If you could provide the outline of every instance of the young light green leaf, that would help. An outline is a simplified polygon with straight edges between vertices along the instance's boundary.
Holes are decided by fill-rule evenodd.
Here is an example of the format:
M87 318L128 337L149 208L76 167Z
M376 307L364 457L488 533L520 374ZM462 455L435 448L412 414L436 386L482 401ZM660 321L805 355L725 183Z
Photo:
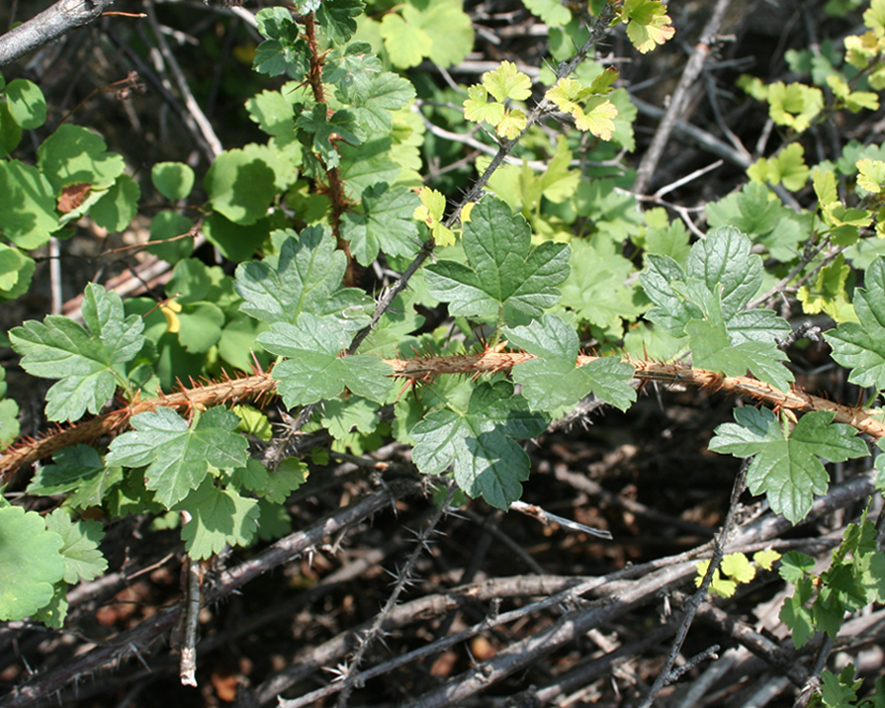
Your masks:
M99 545L104 535L100 522L89 520L73 520L66 509L57 509L46 517L47 530L58 534L63 539L63 544L59 550L64 560L65 569L63 579L66 583L74 584L82 580L90 581L107 571L108 563L99 549Z
M495 70L486 72L482 75L482 83L495 100L502 103L508 99L523 101L531 96L531 79L525 74L519 71L514 63L504 60Z
M486 122L492 125L496 125L504 119L505 106L495 101L489 102L489 93L481 83L468 87L468 98L463 102L464 114L465 119L476 122Z
M446 202L445 198L440 192L424 186L418 194L421 204L414 209L413 218L426 224L438 245L449 246L456 244L456 238L453 232L442 223Z
M792 431L785 431L776 415L769 410L745 407L734 410L736 424L728 423L719 426L709 446L711 450L741 457L753 457L747 476L747 484L750 492L757 495L765 493L773 510L795 524L805 518L811 508L814 495L827 493L828 475L819 457L831 462L839 462L868 455L866 444L855 435L857 431L847 425L832 423L834 413L821 411L806 413Z
M192 559L199 560L207 559L223 551L227 545L245 546L251 543L258 530L256 522L259 513L257 500L244 497L233 489L216 486L214 477L204 478L199 487L189 492L186 497L174 506L174 510L185 510L193 517L181 528L181 536L188 554Z
M133 416L131 423L133 430L120 435L112 441L106 458L107 464L131 467L147 467L144 474L147 489L154 491L155 499L168 508L185 498L193 489L197 488L208 474L209 464L218 469L234 469L246 465L248 442L237 432L239 417L221 406L207 410L197 417L191 425L172 410L163 408Z
M379 358L366 355L340 356L355 334L349 324L332 315L322 318L306 313L300 316L296 325L279 322L273 324L271 329L258 337L258 341L267 351L290 358L274 366L274 377L279 381L278 390L287 406L305 405L338 397L346 387L356 394L377 402L383 401L392 387L392 368Z
M859 322L844 322L823 335L833 348L832 356L840 365L853 369L848 376L849 381L863 387L871 386L879 390L885 388L885 261L885 260L880 256L867 269L864 280L866 288L856 288L854 298L854 309Z
M858 186L867 191L876 194L882 192L885 187L885 161L866 158L857 161L856 165L858 172L857 182Z
M43 518L37 513L13 506L0 508L0 577L4 578L0 586L0 621L17 621L33 614L49 603L54 595L54 584L61 581L65 573L65 563L60 551L64 541L59 535L47 530Z
M793 128L798 134L809 128L813 119L823 110L823 94L820 89L799 83L792 83L787 85L782 82L777 82L769 85L767 97L770 107L770 117L777 124Z
M86 410L97 414L114 393L118 383L125 383L123 365L134 358L144 344L142 319L135 315L124 318L122 299L115 293L106 291L102 286L90 283L85 290L82 312L87 329L64 316L48 316L43 323L31 321L10 331L10 339L15 350L23 356L22 367L32 375L44 378L62 378L49 389L46 399L46 415L52 421L78 420Z
M724 556L720 565L720 569L722 573L740 583L749 583L755 578L756 572L755 568L743 553L732 553Z
M469 265L443 260L426 268L429 291L433 296L450 303L450 314L473 316L499 316L502 310L504 319L516 323L525 322L527 317L537 317L556 303L560 295L557 286L568 276L568 248L566 244L546 242L531 250L530 229L523 216L513 214L505 202L495 198L486 197L472 210L470 220L464 227L463 243Z
M613 357L604 357L581 367L575 366L580 344L575 329L557 317L548 313L529 325L505 329L505 335L511 343L540 358L523 363L513 370L513 381L523 385L522 395L528 400L532 409L548 412L553 419L560 417L590 393L624 411L636 398L636 392L629 384L635 372L634 367Z
M411 436L416 442L412 455L419 470L426 474L441 474L453 465L455 481L462 490L472 497L482 496L490 505L505 509L522 495L522 484L529 476L529 457L514 438L530 438L541 433L548 424L544 418L529 411L524 398L513 395L513 386L509 382L501 381L492 384L484 381L475 388L465 410L446 409L433 411L412 429Z
M625 0L620 12L621 16L629 19L627 30L627 36L639 52L644 54L665 43L675 35L675 28L670 25L671 19L666 13L666 8L660 0Z
M574 109L573 113L575 120L576 127L580 130L589 132L593 135L605 141L611 140L615 127L614 119L618 116L618 110L611 100L605 97L593 96L586 100L583 107L579 106Z
M349 330L355 332L369 322L366 307L372 304L361 290L353 288L342 288L341 284L347 265L346 255L336 248L335 242L327 228L320 226L307 227L298 237L292 230L274 232L275 253L268 256L262 261L252 261L240 264L236 271L235 289L244 300L241 311L264 322L295 322L302 313L317 315L336 314L349 324Z
M342 226L342 236L351 243L351 253L360 265L367 266L375 260L380 252L394 256L413 257L420 245L417 228L413 215L420 202L419 197L412 191L401 186L390 187L387 183L381 182L363 191L361 203L358 210L345 212Z
M506 109L503 119L495 126L496 133L500 136L512 140L516 139L527 126L527 117L523 110L517 109Z

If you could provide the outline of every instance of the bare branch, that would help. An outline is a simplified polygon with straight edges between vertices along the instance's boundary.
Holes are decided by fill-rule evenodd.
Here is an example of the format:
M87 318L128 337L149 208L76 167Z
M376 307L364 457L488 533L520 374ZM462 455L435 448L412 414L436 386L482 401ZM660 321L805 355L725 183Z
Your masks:
M100 17L104 11L112 5L115 0L61 0L30 20L16 27L0 37L0 66L4 66L37 49L57 39L70 30L87 25Z

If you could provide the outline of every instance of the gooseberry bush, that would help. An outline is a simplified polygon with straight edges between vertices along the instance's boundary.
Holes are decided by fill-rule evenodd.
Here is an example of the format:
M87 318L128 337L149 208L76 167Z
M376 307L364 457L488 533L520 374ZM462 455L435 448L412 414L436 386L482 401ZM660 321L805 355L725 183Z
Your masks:
M802 524L834 487L825 464L872 457L885 434L879 399L885 380L885 159L881 146L851 141L829 155L806 155L807 135L847 116L877 110L885 78L885 0L875 0L863 11L864 33L826 44L820 52L790 50L790 68L811 81L773 82L743 75L739 87L764 105L783 143L768 155L748 162L741 187L704 207L705 228L633 193L636 108L614 65L602 58L602 44L622 32L637 53L652 53L677 32L666 6L657 0L597 0L586 7L534 0L524 6L550 27L549 58L532 76L507 59L483 72L478 82L438 91L439 103L416 100L426 78L407 71L427 60L444 69L461 63L474 44L474 28L458 0L434 0L381 8L355 0L301 0L257 11L253 70L277 82L244 102L264 140L221 151L199 178L186 162L157 162L140 182L99 135L69 119L47 130L47 104L38 85L22 77L0 84L0 297L11 302L28 293L41 247L70 237L84 219L110 232L124 231L140 214L150 217L148 251L170 265L163 298L126 297L96 282L84 288L79 319L55 314L12 327L6 337L26 374L53 382L45 394L45 427L19 439L18 403L0 399L0 467L7 492L0 501L0 619L65 627L70 588L109 571L101 543L107 524L135 515L152 515L159 528L175 527L194 568L224 553L268 544L294 532L286 501L329 459L369 460L386 445L409 452L409 466L436 484L442 511L477 500L504 511L519 502L533 466L526 443L592 402L628 412L644 385L662 384L729 394L734 421L717 426L708 450L744 460L747 490L787 526ZM697 584L725 598L774 567L793 589L779 612L797 650L823 634L835 641L845 618L885 599L885 567L868 512L847 526L827 569L800 551L736 553L698 564ZM834 360L866 397L858 404L816 395L800 386L791 354L821 334ZM428 122L445 114L477 149L468 186L428 178L425 146L437 138ZM823 674L822 705L855 705L853 671ZM885 489L885 477L878 466L861 479L859 503ZM28 130L39 143L33 160L18 158ZM193 257L198 237L212 245L218 261ZM857 10L854 2L826 6L834 16Z

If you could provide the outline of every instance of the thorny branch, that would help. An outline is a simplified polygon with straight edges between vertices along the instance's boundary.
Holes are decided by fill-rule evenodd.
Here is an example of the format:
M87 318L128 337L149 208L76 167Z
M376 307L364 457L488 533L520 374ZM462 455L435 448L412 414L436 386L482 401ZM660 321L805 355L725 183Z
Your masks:
M22 465L48 457L58 450L75 444L93 441L104 435L124 429L133 415L163 407L188 410L195 406L209 407L246 399L255 399L275 394L276 382L268 370L254 375L211 383L201 384L153 399L137 402L102 415L47 434L35 440L25 440L10 448L0 458L0 482L4 481L10 472ZM722 391L730 395L742 395L780 410L799 412L832 411L836 422L847 424L877 439L885 437L885 423L880 410L847 406L794 388L788 392L780 391L770 384L747 376L732 377L682 364L673 364L631 359L623 359L635 368L634 379L692 386ZM481 375L509 370L536 357L526 352L485 351L476 354L384 360L392 369L392 376L424 382L442 374ZM582 367L601 357L581 354L576 361Z

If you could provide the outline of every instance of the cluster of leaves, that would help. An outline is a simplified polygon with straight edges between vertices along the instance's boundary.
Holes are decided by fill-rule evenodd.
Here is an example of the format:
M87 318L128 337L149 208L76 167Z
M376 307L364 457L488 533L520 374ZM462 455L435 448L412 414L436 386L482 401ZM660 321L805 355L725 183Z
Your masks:
M825 669L821 674L821 687L819 692L813 694L808 704L812 708L881 708L885 694L885 676L877 679L873 695L869 698L865 698L858 701L858 693L864 682L855 679L856 669L853 664L848 664L837 674Z
M771 571L775 562L781 558L781 554L770 549L755 552L751 561L744 553L733 553L725 555L719 565L713 572L710 590L718 596L726 599L732 597L736 591L738 585L750 583L755 579L758 569ZM695 579L696 586L700 588L709 568L710 560L700 561L696 566L698 573Z
M877 546L875 524L864 514L859 522L848 526L841 544L833 553L830 567L820 572L816 571L814 558L798 552L788 552L782 559L780 575L794 586L795 592L784 604L779 617L792 629L792 641L796 648L803 647L818 630L824 632L835 640L847 612L854 612L874 602L881 603L885 600L885 559Z

